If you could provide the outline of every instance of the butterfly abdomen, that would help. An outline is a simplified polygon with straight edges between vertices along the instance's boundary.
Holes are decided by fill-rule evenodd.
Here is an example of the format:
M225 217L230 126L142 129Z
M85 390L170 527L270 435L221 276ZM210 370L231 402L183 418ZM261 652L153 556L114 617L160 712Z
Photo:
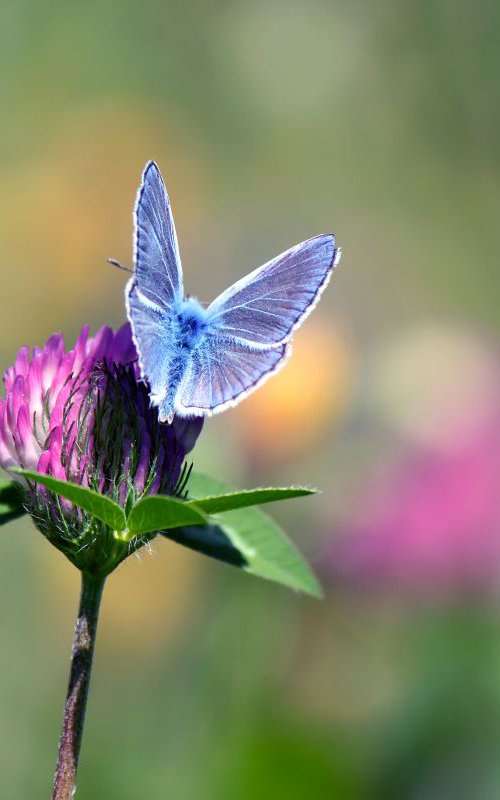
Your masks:
M171 352L167 391L159 404L161 422L171 419L175 403L175 397L188 368L192 353L203 340L207 326L207 322L205 309L193 298L181 301L173 311L172 320L172 340L170 344Z

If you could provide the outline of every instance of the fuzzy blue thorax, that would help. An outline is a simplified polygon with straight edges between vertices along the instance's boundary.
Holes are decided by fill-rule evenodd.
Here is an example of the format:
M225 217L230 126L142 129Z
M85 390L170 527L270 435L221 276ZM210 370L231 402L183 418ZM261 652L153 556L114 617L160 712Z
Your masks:
M188 297L180 302L177 313L177 320L179 331L179 339L182 348L194 349L199 342L207 326L207 312L196 298Z

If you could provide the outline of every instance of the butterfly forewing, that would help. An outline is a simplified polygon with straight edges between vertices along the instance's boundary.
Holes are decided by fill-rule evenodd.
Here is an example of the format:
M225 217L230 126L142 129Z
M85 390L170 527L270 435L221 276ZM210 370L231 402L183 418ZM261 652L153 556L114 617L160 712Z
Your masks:
M339 252L335 247L335 238L331 235L321 235L301 243L273 259L233 285L219 296L208 309L209 318L215 321L228 336L267 347L286 341L314 306L327 283Z
M156 164L151 161L145 168L137 197L134 214L135 224L135 237L134 258L135 264L134 279L141 294L161 309L168 309L174 300L182 299L182 271L174 222L167 192L162 177Z
M166 395L171 375L173 330L172 317L175 308L182 298L182 271L174 222L167 192L159 170L154 162L149 162L144 170L134 210L135 236L134 256L135 268L133 276L127 284L126 295L127 314L131 324L142 376L149 383L151 400L155 404L159 404Z

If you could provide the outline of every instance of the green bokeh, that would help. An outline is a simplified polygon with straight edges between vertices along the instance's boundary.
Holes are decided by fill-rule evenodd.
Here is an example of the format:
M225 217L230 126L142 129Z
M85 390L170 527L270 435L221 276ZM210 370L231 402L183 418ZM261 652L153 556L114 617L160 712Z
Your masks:
M492 1L422 0L284 2L136 3L111 0L81 4L9 0L0 6L0 268L2 283L1 368L11 363L20 344L40 342L60 328L70 342L83 323L119 325L123 319L123 276L104 263L107 255L129 261L133 196L144 161L157 157L173 196L188 289L208 300L242 274L294 243L332 228L345 251L340 269L316 313L341 328L358 372L345 412L309 447L282 463L251 458L225 415L207 423L195 455L196 467L240 486L299 483L321 487L322 497L272 512L319 568L326 532L349 513L349 500L360 477L386 462L398 444L367 407L366 368L377 345L402 339L409 329L438 321L495 343L498 334L500 175L499 149L500 5ZM99 639L76 797L193 800L299 797L383 800L489 800L500 795L498 752L500 746L499 639L496 599L425 602L395 591L389 598L332 584L323 603L303 598L192 554L197 567L175 609L176 625L165 634L160 613L150 604L142 624L127 622L139 594L124 598L119 614L104 599L103 614L117 629L128 624L129 647L118 638ZM66 569L26 520L1 529L0 796L13 800L48 797L67 675L70 637L77 600L77 573L69 597L54 574ZM165 586L178 566L171 544L154 555L165 560ZM121 569L140 570L148 583L148 561Z

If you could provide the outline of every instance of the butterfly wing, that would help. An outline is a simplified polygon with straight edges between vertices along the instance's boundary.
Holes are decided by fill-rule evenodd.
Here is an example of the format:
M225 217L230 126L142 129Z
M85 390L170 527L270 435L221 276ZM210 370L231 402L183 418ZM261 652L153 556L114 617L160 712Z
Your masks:
M289 339L317 302L329 279L332 269L338 262L340 254L332 235L322 235L304 242L287 251L236 283L217 298L207 310L207 330L201 343L192 353L186 373L177 391L175 403L177 413L181 415L217 413L238 403L284 365L290 353Z
M154 405L158 405L166 395L171 371L173 335L171 317L165 314L142 294L132 277L127 286L126 293L127 316L132 326L132 333L137 352L141 374L142 378L149 383L151 401Z
M186 373L176 394L175 409L178 415L186 416L218 413L237 404L285 364L290 351L289 345L283 343L271 348L254 348L241 341L229 338L214 330L207 333L202 342L192 353Z
M208 308L208 317L218 325L229 336L253 344L269 347L286 341L315 306L331 275L332 270L340 258L340 250L335 247L335 237L327 234L315 237L293 247L257 269L222 293Z
M156 164L151 160L144 169L134 209L134 273L126 288L126 299L127 315L131 324L142 376L149 384L152 403L159 404L166 395L171 373L173 330L173 314L183 295L182 271L176 233L169 198L160 172Z
M182 299L183 293L181 264L177 239L169 198L160 172L155 162L151 161L145 167L136 200L134 211L134 281L139 291L149 301L162 309L169 309L173 301Z

